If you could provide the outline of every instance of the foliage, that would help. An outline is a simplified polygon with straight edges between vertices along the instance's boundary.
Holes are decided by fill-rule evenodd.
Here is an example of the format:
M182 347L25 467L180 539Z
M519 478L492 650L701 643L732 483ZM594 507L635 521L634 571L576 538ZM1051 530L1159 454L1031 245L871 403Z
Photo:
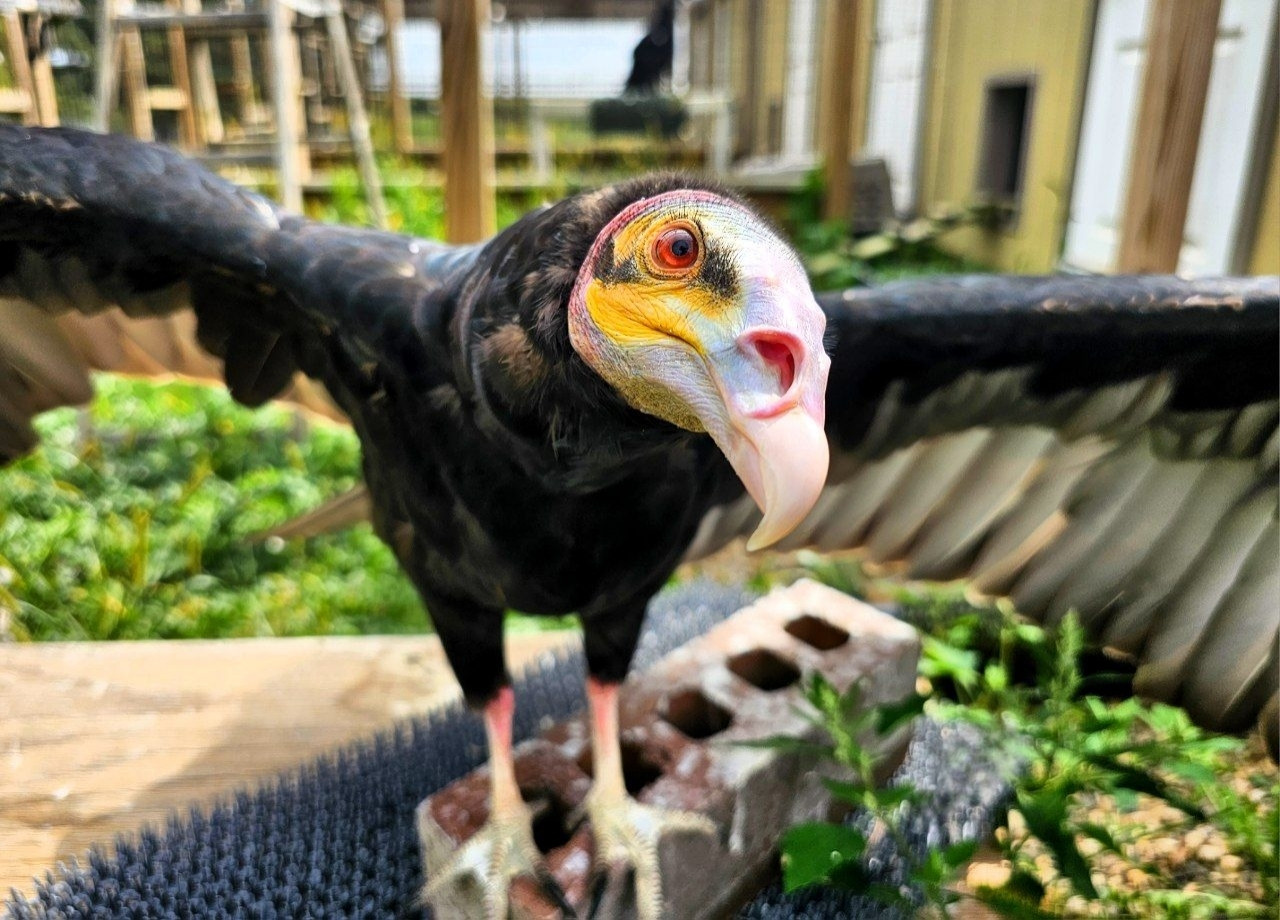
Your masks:
M886 836L897 857L906 867L905 880L921 893L937 918L945 918L947 906L959 898L947 883L956 870L973 856L977 843L964 841L926 852L920 859L900 828L903 804L922 798L912 785L881 786L877 781L878 759L868 741L889 735L921 712L926 698L915 694L896 702L870 707L863 706L863 688L857 683L842 692L817 672L805 683L804 694L808 707L797 711L829 740L813 742L782 736L744 743L749 746L809 754L837 766L846 779L822 779L834 799L859 809L871 819L870 833L854 825L810 821L788 829L780 844L784 888L789 892L818 882L865 894L886 905L915 910L915 902L899 888L874 878L863 863L873 837Z
M968 605L956 589L896 588L907 617L924 630L921 674L936 688L945 686L951 699L936 694L928 705L933 718L966 720L985 728L1014 788L1005 825L995 834L1008 869L1005 883L968 893L1003 915L1016 918L1073 915L1200 918L1273 916L1280 903L1278 851L1280 783L1274 770L1256 770L1245 780L1232 776L1231 766L1241 759L1245 742L1199 730L1180 708L1137 700L1107 701L1090 692L1080 666L1086 651L1082 630L1073 615L1051 631L1020 620L1009 611ZM802 829L783 840L784 864L800 867L786 875L788 885L822 881L884 898L895 893L872 885L861 870L846 867L862 855L845 831ZM1197 828L1220 839L1239 868L1235 880L1204 871L1204 880L1188 886L1186 871L1152 858L1152 842ZM935 912L961 895L958 850L942 848L911 864L910 878L920 884ZM866 752L834 742L816 750L854 773L861 806L893 832L883 801L866 791ZM843 718L841 707L809 694L833 739L857 737L867 717ZM808 559L812 574L840 588L866 589L870 582L849 565ZM1019 679L1019 660L1033 660L1029 681ZM915 792L891 789L888 804ZM1116 876L1134 880L1134 884L1113 884Z
M6 469L0 483L0 608L11 610L10 632L24 639L162 638L421 631L428 627L420 604L389 552L367 526L301 543L253 542L248 536L282 521L355 484L359 473L359 446L351 430L326 424L307 427L294 412L276 406L254 411L236 405L223 390L192 384L154 384L105 376L97 380L99 394L82 420L76 410L60 410L38 418L43 448Z

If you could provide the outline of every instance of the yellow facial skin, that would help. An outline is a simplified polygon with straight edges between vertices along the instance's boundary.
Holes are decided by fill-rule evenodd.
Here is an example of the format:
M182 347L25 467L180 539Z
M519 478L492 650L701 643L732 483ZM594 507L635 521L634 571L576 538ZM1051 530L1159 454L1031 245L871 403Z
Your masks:
M633 203L602 229L583 265L568 304L569 339L580 357L634 408L692 432L706 432L724 454L764 513L749 547L770 545L792 530L817 499L827 475L828 447L823 425L829 360L823 349L824 320L795 252L747 208L726 198L698 190L678 190ZM696 243L696 257L685 258L689 240Z
M618 345L625 348L660 344L665 337L681 340L700 355L705 355L708 342L724 336L726 323L732 323L734 313L741 314L741 299L731 290L720 290L699 281L716 236L731 238L736 228L727 225L715 208L692 209L675 206L644 214L628 224L613 239L613 266L619 269L615 278L595 276L584 289L586 307L598 328ZM697 242L698 259L687 269L668 269L654 259L653 247L662 233L675 226L689 229Z

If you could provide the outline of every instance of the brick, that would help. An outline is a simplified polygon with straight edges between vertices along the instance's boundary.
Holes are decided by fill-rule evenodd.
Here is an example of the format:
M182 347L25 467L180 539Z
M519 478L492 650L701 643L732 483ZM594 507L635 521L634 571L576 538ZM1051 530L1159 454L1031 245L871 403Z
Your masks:
M722 916L748 900L775 873L777 839L792 823L829 817L833 806L812 757L736 746L732 742L781 735L817 739L820 733L795 712L804 676L818 670L841 690L861 680L867 706L903 698L914 690L920 645L915 629L844 594L806 579L754 602L644 672L631 675L620 692L620 732L628 784L640 801L656 806L701 812L715 821L719 835L673 834L659 848L667 917L679 920ZM574 813L590 788L590 738L585 715L552 726L516 749L517 778L528 799L550 803L535 828L549 867L574 905L584 903L592 855L590 828L564 829L560 823ZM425 800L417 811L426 875L482 825L487 816L488 768L482 767ZM558 916L531 884L520 881L512 889L512 915L531 920ZM442 917L483 917L474 889L461 886L436 907ZM911 731L908 725L887 739L863 739L882 750L885 776L902 760ZM628 918L627 893L617 886L616 900L605 916Z

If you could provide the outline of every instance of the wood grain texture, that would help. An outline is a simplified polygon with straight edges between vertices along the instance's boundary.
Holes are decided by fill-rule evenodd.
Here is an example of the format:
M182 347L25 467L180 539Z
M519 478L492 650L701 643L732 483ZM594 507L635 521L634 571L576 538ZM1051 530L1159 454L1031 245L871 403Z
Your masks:
M171 812L211 802L338 747L455 700L460 693L435 636L94 643L0 645L0 892L34 890L31 881L59 862L82 857L92 844L110 845L115 835L162 823ZM519 634L508 641L508 660L513 672L574 641L570 633Z
M1117 271L1137 273L1176 271L1179 260L1215 47L1221 0L1155 0L1148 15L1147 53L1121 229Z
M483 90L481 32L490 20L490 0L450 0L441 5L442 82L441 105L445 178L445 212L447 241L456 243L482 240L496 233L493 120L492 102Z

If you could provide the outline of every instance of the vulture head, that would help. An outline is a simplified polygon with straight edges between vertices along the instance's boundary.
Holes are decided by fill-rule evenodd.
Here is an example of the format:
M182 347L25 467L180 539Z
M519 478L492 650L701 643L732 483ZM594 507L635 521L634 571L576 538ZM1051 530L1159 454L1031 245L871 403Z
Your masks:
M829 453L824 428L826 387L830 361L824 350L825 313L818 307L805 273L793 250L744 204L709 191L680 189L637 200L620 211L596 237L570 294L568 317L570 341L583 360L633 407L691 432L707 432L726 456L764 516L748 543L750 549L767 547L789 534L814 505L826 480Z

